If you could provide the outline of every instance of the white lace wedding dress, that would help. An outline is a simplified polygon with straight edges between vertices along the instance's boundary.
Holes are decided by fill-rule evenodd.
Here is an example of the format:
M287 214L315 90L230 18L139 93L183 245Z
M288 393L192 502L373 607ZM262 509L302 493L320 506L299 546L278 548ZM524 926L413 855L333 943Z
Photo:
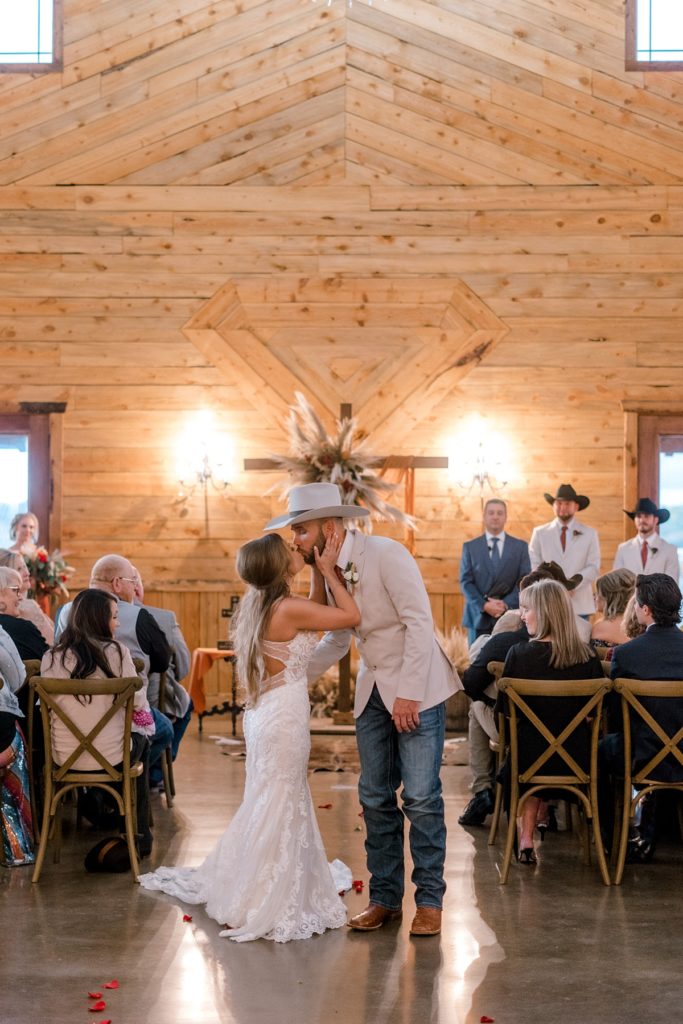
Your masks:
M306 938L346 922L346 909L337 892L345 886L331 871L339 868L350 880L350 873L342 863L328 864L318 828L307 779L307 767L310 748L309 709L306 667L318 640L316 633L301 631L289 643L264 642L264 653L286 665L281 672L264 680L257 704L244 713L244 730L247 752L244 800L215 848L198 868L161 868L138 878L143 888L163 891L191 904L206 904L206 914L227 927L219 934L239 942L263 938L281 942Z

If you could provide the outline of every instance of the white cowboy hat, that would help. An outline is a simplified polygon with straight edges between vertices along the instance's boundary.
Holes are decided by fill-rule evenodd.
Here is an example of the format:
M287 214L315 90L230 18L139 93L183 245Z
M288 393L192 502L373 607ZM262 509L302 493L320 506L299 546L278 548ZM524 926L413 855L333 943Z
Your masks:
M356 505L342 504L340 488L334 483L312 483L293 487L288 494L289 511L285 514L276 517L266 524L264 531L273 530L317 519L336 518L360 518L370 514L368 509Z

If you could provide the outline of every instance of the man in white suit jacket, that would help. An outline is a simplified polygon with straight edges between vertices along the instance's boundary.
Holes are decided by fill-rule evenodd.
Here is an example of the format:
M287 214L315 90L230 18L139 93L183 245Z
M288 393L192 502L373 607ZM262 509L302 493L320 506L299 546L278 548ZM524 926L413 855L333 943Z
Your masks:
M322 551L328 538L334 534L344 537L337 568L347 579L362 616L357 628L326 633L309 663L309 680L314 680L348 651L353 634L360 656L354 711L361 766L359 792L367 831L366 849L370 879L370 905L348 923L356 930L371 931L400 916L404 888L403 841L403 813L409 818L417 912L410 931L416 935L432 935L440 932L446 833L440 775L445 725L445 700L463 686L436 639L429 599L416 562L402 545L389 539L344 529L344 518L366 516L366 509L342 504L338 486L321 482L293 488L289 496L289 513L272 520L265 529L292 528L295 545L308 563L314 566L314 547ZM398 807L397 790L403 783L403 811Z
M640 498L633 513L625 510L625 514L635 522L637 536L619 545L614 562L613 569L626 568L638 575L650 575L654 573L662 573L670 576L678 583L680 571L677 547L663 539L658 532L658 526L670 518L669 509L660 508L649 498Z
M575 588L570 594L576 614L589 617L596 609L592 591L592 583L596 580L600 570L600 552L598 536L596 530L575 519L578 512L588 507L590 500L586 495L578 495L571 484L560 484L554 497L547 492L544 496L546 501L553 506L555 517L552 521L533 530L529 546L529 551L532 571L538 568L541 562L557 562L569 580L581 576Z

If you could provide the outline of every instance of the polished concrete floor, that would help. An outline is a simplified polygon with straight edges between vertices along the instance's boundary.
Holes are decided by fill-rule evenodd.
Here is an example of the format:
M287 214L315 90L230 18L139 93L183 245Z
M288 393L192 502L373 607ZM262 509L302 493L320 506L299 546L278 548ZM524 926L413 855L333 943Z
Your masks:
M602 887L596 867L581 867L571 834L549 835L536 870L514 865L508 886L497 884L501 847L487 848L485 830L459 828L456 819L467 799L468 771L463 767L445 767L443 773L449 831L444 929L439 938L410 939L408 932L413 900L407 898L404 922L367 935L339 929L308 941L278 945L265 941L237 944L218 938L218 926L197 907L188 908L163 895L143 892L125 875L89 876L82 870L83 856L98 836L91 833L66 834L61 865L47 859L40 885L32 887L29 869L0 870L0 1024L73 1024L111 1020L112 1024L317 1024L323 1022L390 1024L472 1024L486 1016L501 1024L610 1024L677 1021L683 1016L679 949L681 852L675 841L661 849L653 865L628 869L620 889ZM206 735L200 740L193 725L176 768L178 792L175 808L166 811L162 797L154 797L156 844L150 864L196 864L210 848L240 801L245 766L238 747L217 745ZM356 878L367 879L354 773L320 772L310 775L315 804L333 804L317 812L328 854L344 859ZM103 991L107 1009L90 1014L87 993ZM363 908L366 894L345 897L351 913ZM214 720L207 732L227 732L227 726ZM120 983L114 992L102 988L112 978Z

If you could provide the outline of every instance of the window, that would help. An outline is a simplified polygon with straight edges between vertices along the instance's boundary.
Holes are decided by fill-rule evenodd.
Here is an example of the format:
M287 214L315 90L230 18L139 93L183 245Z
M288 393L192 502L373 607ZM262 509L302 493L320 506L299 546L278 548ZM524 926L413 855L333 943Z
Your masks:
M62 70L62 9L61 0L21 0L17 3L1 0L0 5L0 71L16 73L35 73Z
M28 510L28 470L29 466L28 455L28 435L24 433L2 433L0 437L0 547L7 548L13 542L8 534L11 522L16 514Z
M683 70L683 4L678 0L626 0L626 70L654 70L658 71L675 70Z

